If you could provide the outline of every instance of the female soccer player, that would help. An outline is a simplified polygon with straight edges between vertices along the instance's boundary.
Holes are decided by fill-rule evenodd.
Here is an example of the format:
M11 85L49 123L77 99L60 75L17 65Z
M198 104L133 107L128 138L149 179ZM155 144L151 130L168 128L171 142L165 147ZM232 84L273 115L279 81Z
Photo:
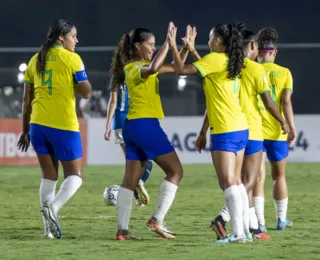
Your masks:
M131 212L133 192L139 181L146 166L148 159L151 159L161 167L166 174L166 179L161 183L158 201L153 216L148 220L147 225L148 229L154 231L163 238L173 239L177 236L168 229L164 221L165 216L174 200L178 185L183 176L183 170L179 159L175 151L161 127L158 120L164 118L159 92L159 82L157 76L159 74L175 72L174 65L164 63L169 47L168 40L165 41L162 47L155 57L152 58L155 48L155 37L148 29L138 28L122 36L118 46L118 50L120 54L120 58L117 65L117 69L114 73L113 82L114 86L122 85L125 81L128 87L130 99L130 104L127 118L123 127L123 135L126 151L126 167L124 179L119 191L117 200L118 216L118 231L116 236L116 240L136 239L133 235L127 231ZM170 22L168 32L175 26ZM189 52L182 50L185 55Z
M239 77L244 66L244 57L241 44L241 27L234 24L217 24L211 31L209 37L209 45L211 53L192 64L188 65L184 65L177 53L176 40L176 30L174 27L169 33L169 40L173 53L175 66L177 74L184 75L200 73L204 78L204 87L207 111L202 129L200 133L201 138L205 139L206 132L210 124L211 136L211 153L214 164L219 180L220 187L223 189L227 205L230 211L232 222L232 229L233 235L229 236L222 240L216 240L222 243L239 243L246 242L246 237L244 233L242 213L243 209L243 197L247 196L246 192L240 189L237 182L239 178L243 159L244 149L248 140L248 127L245 116L242 112L238 101L239 87L240 81ZM192 54L196 50L191 50Z
M266 71L270 86L272 99L283 114L289 126L289 131L288 135L283 135L279 123L272 117L263 104L260 104L260 110L263 120L263 125L264 147L266 154L271 166L271 173L273 181L273 195L276 211L276 230L283 230L292 227L293 223L287 218L288 193L285 172L289 146L292 147L294 143L296 134L291 98L293 86L292 76L290 70L274 63L277 53L277 46L278 34L276 30L271 28L265 28L260 31L258 37L258 46L259 50L258 59ZM259 223L263 229L265 224L264 217L264 195L265 167L265 155L262 162L258 181L254 189L254 204Z
M42 172L42 177L40 187L40 194L41 210L44 220L45 236L52 238L60 238L62 234L57 214L61 208L75 193L82 184L82 146L75 106L75 90L82 98L89 98L91 94L91 85L87 77L83 63L79 55L74 53L75 47L78 42L76 29L73 23L62 19L55 22L49 29L46 42L41 47L40 51L31 58L25 74L25 84L24 99L22 108L23 114L23 132L18 143L18 148L25 153L29 146L30 140L36 152ZM59 191L55 197L55 190L58 177L58 160L62 163L65 179L61 185Z
M247 29L242 33L243 39L243 50L245 57L245 68L242 72L240 92L239 99L242 110L246 117L249 127L249 140L246 146L243 164L241 174L243 184L241 188L246 190L248 194L252 192L254 186L259 172L262 158L263 143L262 120L259 110L257 96L260 95L264 105L269 113L278 121L282 129L282 135L289 132L288 126L271 97L270 90L265 71L262 65L254 62L258 54L258 48L257 35ZM270 237L258 229L258 222L256 217L252 199L251 197L250 204L247 200L244 215L244 225L245 233L253 232L255 238L260 239L269 239ZM231 219L226 204L217 217L211 222L211 226L219 238L226 236L225 223ZM250 232L249 229L249 218L250 222Z
M110 92L110 96L107 115L106 129L105 136L105 140L110 141L111 139L111 129L115 130L114 131L115 139L115 143L120 145L125 156L125 147L123 139L122 132L123 125L128 113L129 107L129 99L127 86L125 83L112 89L112 79L111 79L109 88ZM134 193L136 201L136 205L139 206L147 205L149 202L149 196L147 191L144 186L144 184L147 180L152 169L152 161L148 160L146 168L142 176L141 180L139 180L138 185ZM111 73L116 70L117 59L119 55L119 52L115 52L114 58L113 58L111 66Z

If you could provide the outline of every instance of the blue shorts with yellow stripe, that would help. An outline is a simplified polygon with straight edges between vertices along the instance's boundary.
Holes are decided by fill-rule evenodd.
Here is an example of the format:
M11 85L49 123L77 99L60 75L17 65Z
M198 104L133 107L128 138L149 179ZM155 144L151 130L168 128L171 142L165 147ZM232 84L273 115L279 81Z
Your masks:
M30 126L29 134L32 145L37 154L46 155L53 155L57 160L64 161L70 161L78 159L82 157L82 143L81 139L80 132L71 131L58 129L37 124L32 123Z
M247 130L237 131L224 133L216 134L212 134L211 137L211 146L210 150L213 151L218 150L232 152L236 154L240 151L246 147L248 141L249 133L248 128Z
M175 151L169 140L167 136L161 127L158 119L152 118L140 118L138 119L132 119L130 120L126 119L124 123L122 132L126 150L126 160L133 160L146 161L149 159L154 159L159 156L164 155Z
M264 147L263 151L266 152L268 160L271 161L280 161L288 157L289 149L288 143L285 141L284 141L264 140L263 145Z

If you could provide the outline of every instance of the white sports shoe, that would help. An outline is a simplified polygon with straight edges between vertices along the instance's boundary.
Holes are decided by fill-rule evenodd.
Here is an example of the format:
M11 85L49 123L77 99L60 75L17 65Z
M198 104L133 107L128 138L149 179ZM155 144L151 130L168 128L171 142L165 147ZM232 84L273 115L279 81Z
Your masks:
M55 238L60 239L62 235L61 229L58 218L53 212L50 206L46 205L44 205L41 207L41 211L43 216L44 217L48 224L49 230L51 234Z
M149 196L147 191L144 186L144 182L141 180L139 180L139 182L136 188L136 190L139 196L139 198L142 204L147 205L149 202Z
M145 206L141 201L139 197L137 200L136 198L136 206L141 206L141 207Z

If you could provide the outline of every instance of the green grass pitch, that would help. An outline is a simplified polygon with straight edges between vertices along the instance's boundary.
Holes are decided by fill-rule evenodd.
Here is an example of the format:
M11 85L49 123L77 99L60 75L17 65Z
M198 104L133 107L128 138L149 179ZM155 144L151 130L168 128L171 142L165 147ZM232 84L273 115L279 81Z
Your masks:
M282 232L275 231L275 211L272 198L272 182L269 173L266 184L266 203L265 208L266 220L269 233L273 238L269 241L256 241L246 244L217 245L212 243L215 237L214 233L208 228L210 220L218 213L224 202L222 192L219 188L213 165L184 165L185 172L174 203L166 217L167 224L177 233L177 240L171 241L162 239L146 229L145 224L152 214L157 200L159 186L165 175L159 167L155 167L146 185L151 197L151 204L145 207L133 207L130 225L132 233L142 237L143 241L114 241L117 227L116 218L116 208L112 206L106 206L102 198L102 194L106 186L122 183L124 167L120 166L88 166L84 168L85 177L83 185L75 195L59 212L60 222L63 233L63 238L59 240L52 240L44 239L40 212L39 193L40 171L39 167L0 167L0 259L67 259L116 259L125 260L134 259L138 260L151 259L260 259L320 259L320 227L319 223L320 209L320 164L297 164L289 163L287 169L287 178L289 190L289 203L288 216L294 223L293 229ZM61 171L59 186L62 179Z

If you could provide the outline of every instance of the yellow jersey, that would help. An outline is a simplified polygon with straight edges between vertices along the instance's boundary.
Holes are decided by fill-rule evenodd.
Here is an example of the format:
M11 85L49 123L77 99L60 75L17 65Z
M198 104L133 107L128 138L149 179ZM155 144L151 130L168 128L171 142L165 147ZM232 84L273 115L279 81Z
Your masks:
M159 82L157 77L158 73L151 75L145 79L141 77L141 68L150 64L150 62L136 61L126 65L124 69L125 75L125 81L128 88L129 98L129 109L127 117L129 120L141 118L152 118L163 119L164 115L161 102L159 90Z
M207 113L209 121L211 134L215 134L246 130L248 127L245 116L242 111L239 101L240 78L237 78L233 80L227 78L228 73L227 66L229 59L225 53L216 53L212 52L193 64L198 70L204 79L204 89L206 100Z
M277 107L282 114L283 115L281 104L281 98L283 90L293 90L293 82L291 73L288 69L273 63L262 63L267 75L270 86L271 92L271 96ZM260 112L262 116L263 122L263 131L264 139L269 140L279 141L283 141L287 140L287 135L283 135L282 132L281 127L278 121L273 117L269 113L265 108L261 100L259 100L259 106Z
M255 62L245 57L245 67L242 71L242 76L240 82L240 88L239 99L242 110L246 117L249 128L249 140L256 140L263 141L262 120L261 116L259 112L258 101L258 95L266 92L270 91L268 82L264 68L261 64Z
M59 46L54 46L49 51L46 58L46 66L45 71L41 74L38 73L36 69L36 65L38 54L35 54L31 59L25 73L25 83L30 83L34 84L34 99L32 102L32 111L30 123L38 124L63 130L79 131L79 125L76 113L75 92L74 86L76 78L80 75L86 79L83 62L78 54L69 51Z

